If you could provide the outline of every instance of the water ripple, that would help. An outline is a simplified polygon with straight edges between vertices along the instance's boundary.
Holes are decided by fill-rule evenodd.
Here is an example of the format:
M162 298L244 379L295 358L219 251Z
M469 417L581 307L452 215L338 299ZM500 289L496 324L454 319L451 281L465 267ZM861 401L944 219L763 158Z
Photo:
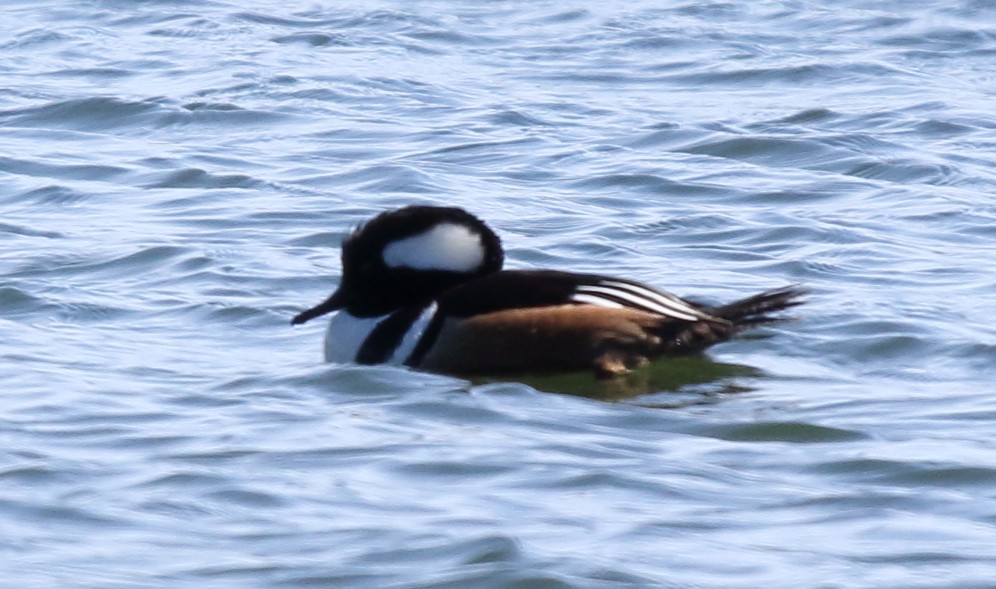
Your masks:
M991 105L993 38L985 2L845 4L701 2L551 5L521 2L462 4L382 2L332 8L308 1L102 2L87 6L58 0L5 5L0 51L0 203L0 358L5 410L0 429L6 552L0 572L26 587L682 587L913 586L990 587L993 574L996 448L991 442L996 345L993 258L996 124ZM321 364L321 322L291 329L288 318L327 295L340 279L339 244L356 224L382 209L416 203L462 206L488 220L502 234L510 265L626 275L713 304L791 282L806 283L812 293L793 321L756 330L701 357L673 359L609 382L580 374L467 381L395 368Z

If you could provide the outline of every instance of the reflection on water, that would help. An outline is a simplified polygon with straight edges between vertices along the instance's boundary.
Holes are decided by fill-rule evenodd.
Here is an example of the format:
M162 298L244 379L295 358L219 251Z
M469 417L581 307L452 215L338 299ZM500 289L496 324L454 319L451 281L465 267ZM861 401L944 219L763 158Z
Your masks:
M734 380L739 377L759 377L763 374L760 370L744 365L715 362L704 356L684 356L662 359L627 374L608 378L596 378L592 371L545 375L527 374L509 375L503 378L485 378L471 379L476 383L516 381L541 391L567 394L608 401L619 401L656 393L682 393L681 400L674 399L674 407L710 402L720 395L752 390ZM652 403L656 406L668 406L666 401L656 399Z

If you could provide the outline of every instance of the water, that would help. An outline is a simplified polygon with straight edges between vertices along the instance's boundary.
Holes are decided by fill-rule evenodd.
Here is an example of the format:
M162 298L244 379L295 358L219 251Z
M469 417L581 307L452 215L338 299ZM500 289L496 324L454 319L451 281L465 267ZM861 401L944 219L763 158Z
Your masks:
M996 75L996 19L990 2L561 2L90 1L12 0L0 8L0 391L0 572L8 587L295 587L707 588L996 587L996 279ZM327 295L339 277L337 244L353 225L380 210L413 202L464 205L490 222L505 239L510 266L610 272L716 302L797 281L814 291L799 320L609 386L583 378L470 382L398 369L323 365L321 359L322 321L292 330L289 317Z

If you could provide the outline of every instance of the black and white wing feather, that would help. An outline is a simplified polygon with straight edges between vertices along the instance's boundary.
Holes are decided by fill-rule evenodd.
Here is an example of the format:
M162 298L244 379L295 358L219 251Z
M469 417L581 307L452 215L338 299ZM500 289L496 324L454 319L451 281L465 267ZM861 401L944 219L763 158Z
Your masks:
M615 308L632 308L683 321L696 321L715 318L702 310L679 298L635 282L612 278L590 277L594 280L583 282L577 285L570 301L580 303Z
M610 308L630 308L651 313L679 321L693 322L718 319L706 311L673 295L659 291L633 281L597 275L550 271L507 270L489 275L449 291L440 299L442 311L451 316L464 317L510 309L575 304L587 304Z

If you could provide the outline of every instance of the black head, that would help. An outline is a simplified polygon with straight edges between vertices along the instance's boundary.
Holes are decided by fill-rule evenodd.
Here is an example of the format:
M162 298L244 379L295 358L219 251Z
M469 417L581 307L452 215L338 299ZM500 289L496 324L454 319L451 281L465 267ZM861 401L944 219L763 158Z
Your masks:
M323 303L296 316L291 323L299 324L321 315L341 309L347 309L356 316L379 316L404 307L429 301L454 286L500 270L503 263L503 250L498 236L479 219L458 207L410 206L382 213L358 227L342 244L342 278L338 289Z

